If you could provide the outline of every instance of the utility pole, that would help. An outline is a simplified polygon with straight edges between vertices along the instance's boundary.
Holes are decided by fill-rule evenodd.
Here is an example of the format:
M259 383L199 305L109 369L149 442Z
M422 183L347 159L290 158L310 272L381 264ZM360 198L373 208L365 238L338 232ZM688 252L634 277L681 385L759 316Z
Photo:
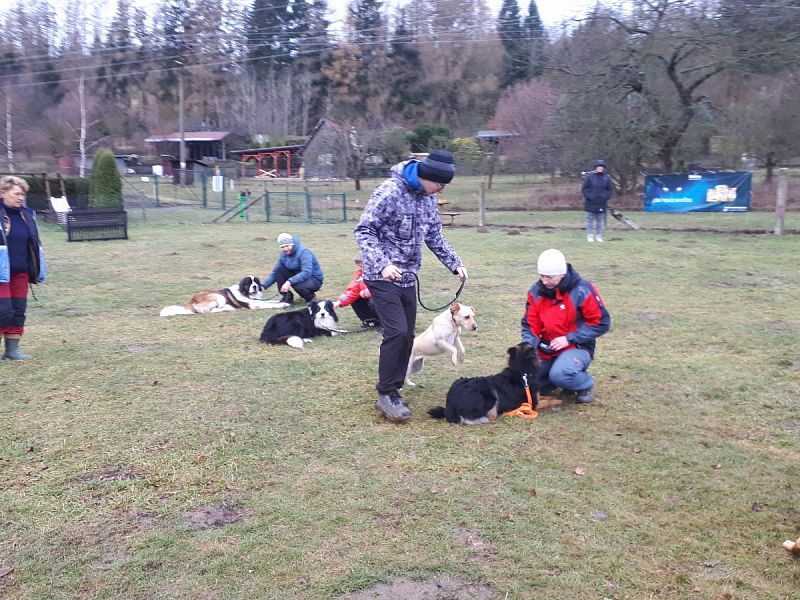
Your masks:
M186 173L187 163L184 126L184 86L183 73L179 69L178 73L179 93L179 128L180 136L179 157L181 173L180 174L180 181L182 185L185 185L187 180Z

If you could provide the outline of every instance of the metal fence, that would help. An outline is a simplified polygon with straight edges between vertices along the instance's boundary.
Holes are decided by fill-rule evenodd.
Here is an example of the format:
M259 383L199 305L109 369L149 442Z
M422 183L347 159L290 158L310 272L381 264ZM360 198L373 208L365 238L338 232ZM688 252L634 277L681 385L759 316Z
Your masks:
M183 180L180 173L167 177L129 174L123 178L123 194L128 208L197 207L219 212L214 222L230 222L237 218L248 220L263 220L269 222L335 223L347 221L347 195L342 190L342 183L337 181L325 182L310 182L302 180L271 180L236 178L222 175L215 176L202 173L187 173Z

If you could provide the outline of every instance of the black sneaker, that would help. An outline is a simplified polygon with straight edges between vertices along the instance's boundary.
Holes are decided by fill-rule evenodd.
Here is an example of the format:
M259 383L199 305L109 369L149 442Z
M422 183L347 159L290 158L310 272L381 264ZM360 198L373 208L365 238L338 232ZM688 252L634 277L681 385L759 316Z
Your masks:
M365 328L378 328L380 327L380 323L378 319L373 319L369 318L371 319L366 319L362 320L362 327Z
M591 387L584 390L577 391L575 398L575 404L587 404L593 402L593 388Z
M294 296L292 292L285 292L287 293L283 293L281 297L281 301L288 304L292 304L294 299Z
M379 394L374 407L379 410L387 420L397 422L404 422L410 420L412 415L408 405L399 398L397 392L393 392L390 394Z

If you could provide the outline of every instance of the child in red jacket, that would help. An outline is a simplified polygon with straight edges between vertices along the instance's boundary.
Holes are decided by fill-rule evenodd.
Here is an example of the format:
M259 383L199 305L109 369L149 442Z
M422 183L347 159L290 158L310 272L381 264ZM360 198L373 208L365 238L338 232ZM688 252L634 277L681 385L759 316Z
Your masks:
M361 255L359 252L354 258L356 269L352 280L345 290L334 304L335 308L351 306L356 314L362 320L362 326L370 328L380 327L380 321L371 301L371 294L363 280L363 272Z

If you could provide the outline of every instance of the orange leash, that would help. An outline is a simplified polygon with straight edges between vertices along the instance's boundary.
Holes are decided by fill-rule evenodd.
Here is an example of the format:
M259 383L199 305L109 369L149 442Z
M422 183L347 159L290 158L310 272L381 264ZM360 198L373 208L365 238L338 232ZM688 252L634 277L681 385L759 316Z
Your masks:
M507 416L514 416L526 419L535 419L538 417L538 413L533 408L533 401L527 379L527 374L523 374L523 380L527 399L528 400L516 409L502 413Z

